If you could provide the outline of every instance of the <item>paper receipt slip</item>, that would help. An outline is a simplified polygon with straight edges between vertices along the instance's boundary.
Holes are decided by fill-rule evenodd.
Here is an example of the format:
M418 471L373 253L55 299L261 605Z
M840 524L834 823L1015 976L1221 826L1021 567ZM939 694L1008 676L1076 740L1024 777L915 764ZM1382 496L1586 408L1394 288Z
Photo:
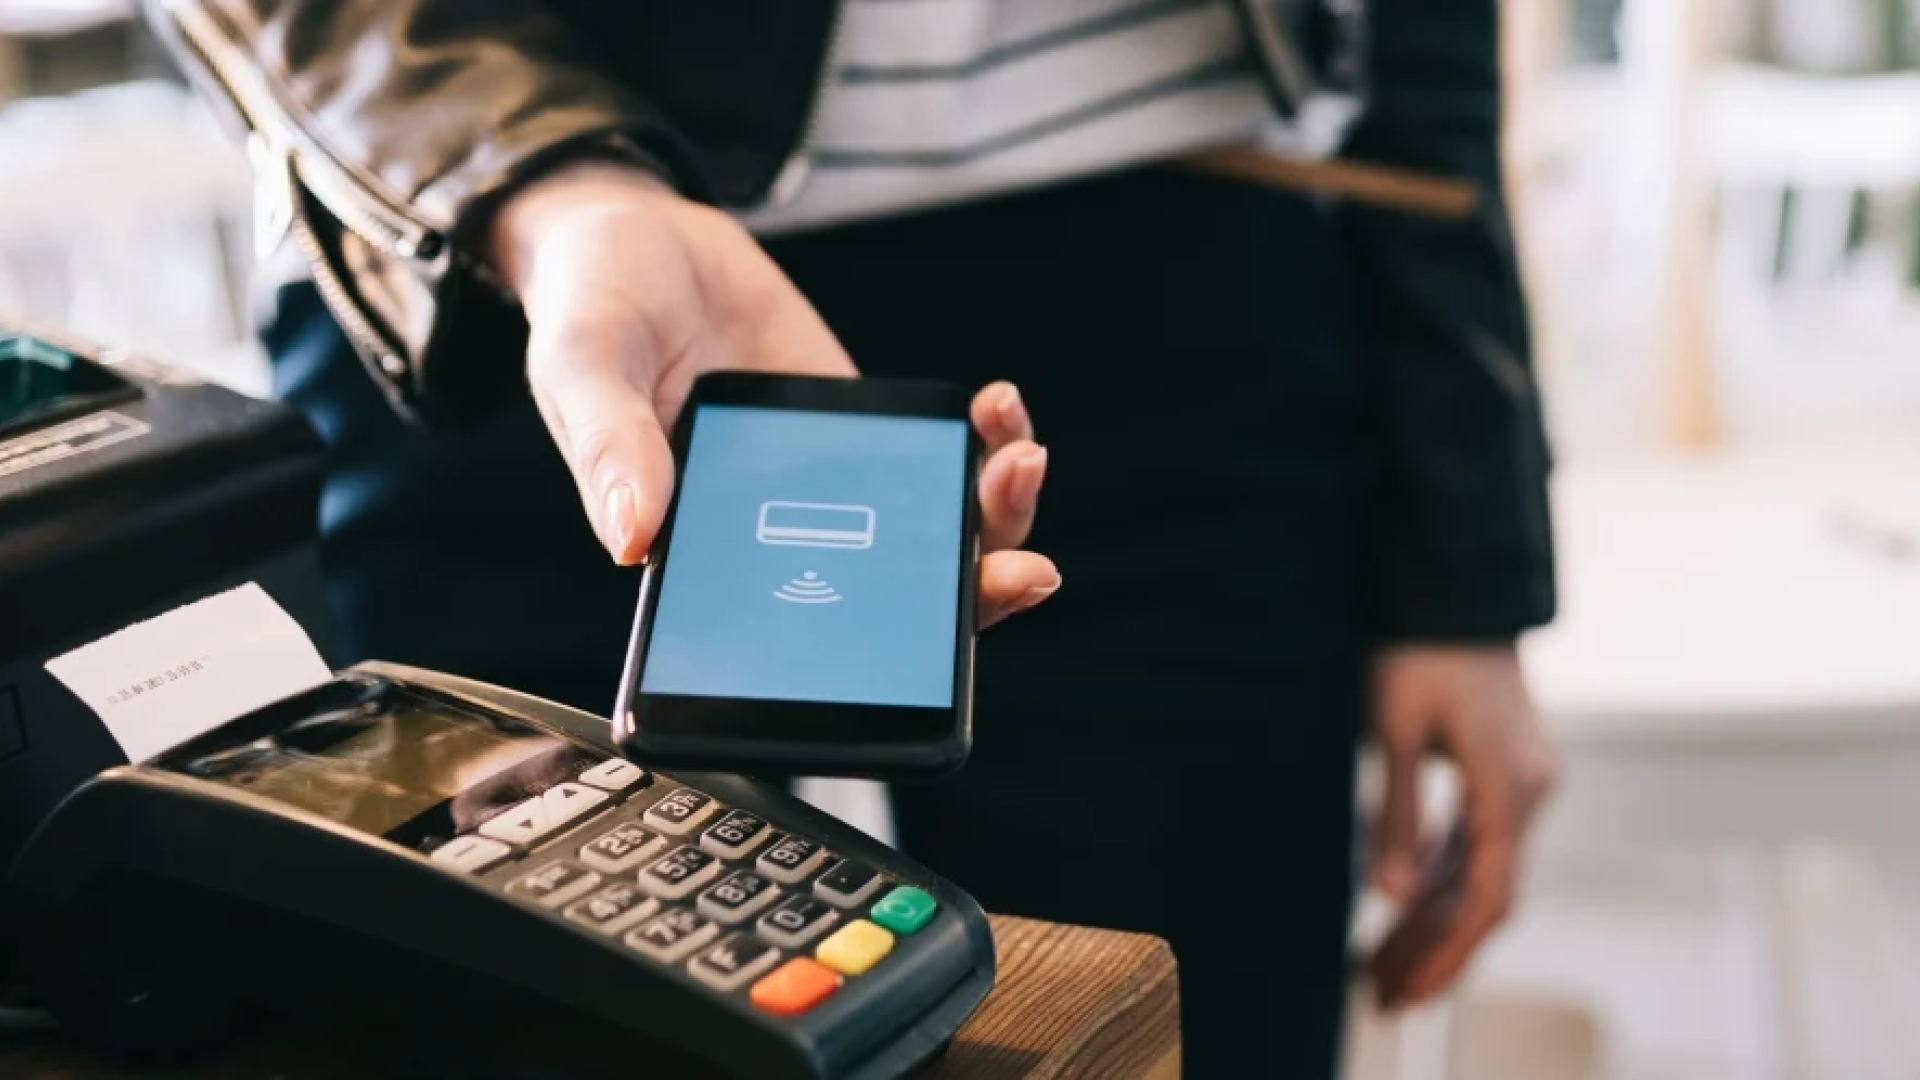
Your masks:
M325 683L333 674L304 629L259 586L250 583L135 625L47 662L46 669L97 714L131 762L142 762L262 706Z

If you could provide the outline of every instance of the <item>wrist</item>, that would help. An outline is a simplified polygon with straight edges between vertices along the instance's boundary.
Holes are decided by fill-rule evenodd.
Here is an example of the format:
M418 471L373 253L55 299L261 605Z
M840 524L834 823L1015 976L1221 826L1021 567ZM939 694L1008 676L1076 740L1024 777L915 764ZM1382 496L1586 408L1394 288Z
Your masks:
M570 216L599 214L616 207L629 207L640 201L679 200L680 196L665 179L636 163L610 155L595 155L566 161L537 176L504 200L493 214L483 235L481 256L508 289L522 295L527 291L538 244Z

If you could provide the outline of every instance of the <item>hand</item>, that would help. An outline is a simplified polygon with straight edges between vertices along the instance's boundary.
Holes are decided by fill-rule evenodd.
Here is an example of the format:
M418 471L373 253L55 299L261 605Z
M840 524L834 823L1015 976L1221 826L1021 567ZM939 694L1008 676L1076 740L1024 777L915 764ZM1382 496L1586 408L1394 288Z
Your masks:
M1508 913L1514 895L1520 846L1528 825L1555 783L1559 763L1535 713L1513 648L1430 648L1393 649L1379 659L1376 670L1376 728L1386 770L1386 794L1376 852L1375 885L1401 905L1401 917L1369 965L1381 1004L1394 1008L1424 1001L1450 985ZM1462 776L1465 798L1460 821L1436 851L1421 851L1419 768L1429 751L1449 755Z
M530 325L527 372L534 401L571 471L594 530L616 563L631 565L644 559L664 519L675 476L668 434L699 373L727 369L856 378L855 364L811 306L744 229L728 215L685 199L641 170L607 161L564 166L510 197L490 224L486 255L519 298ZM979 611L982 626L1038 604L1059 587L1060 575L1047 557L1018 549L1030 531L1046 467L1046 451L1035 443L1031 420L1013 386L1000 382L979 392L971 416L990 452L978 482L983 518Z

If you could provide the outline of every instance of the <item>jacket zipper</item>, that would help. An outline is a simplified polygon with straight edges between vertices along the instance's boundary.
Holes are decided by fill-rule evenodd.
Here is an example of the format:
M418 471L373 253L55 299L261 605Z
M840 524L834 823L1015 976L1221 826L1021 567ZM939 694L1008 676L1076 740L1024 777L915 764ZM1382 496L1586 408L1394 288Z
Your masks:
M302 256L311 268L311 278L316 290L342 332L360 355L369 359L389 378L399 379L406 375L408 368L401 351L387 335L377 328L348 293L304 214L295 209L291 217L289 231Z
M281 157L290 158L299 179L326 210L346 227L389 255L404 258L434 259L443 247L443 235L366 186L355 182L339 164L285 119L285 112L258 76L252 74L212 14L196 0L169 0L167 8L182 38L256 131L263 134Z
M834 3L829 29L827 49L820 66L805 122L794 151L783 164L770 187L763 209L787 205L799 196L811 173L811 156L824 106L824 98L838 75L839 61L844 48L845 2Z

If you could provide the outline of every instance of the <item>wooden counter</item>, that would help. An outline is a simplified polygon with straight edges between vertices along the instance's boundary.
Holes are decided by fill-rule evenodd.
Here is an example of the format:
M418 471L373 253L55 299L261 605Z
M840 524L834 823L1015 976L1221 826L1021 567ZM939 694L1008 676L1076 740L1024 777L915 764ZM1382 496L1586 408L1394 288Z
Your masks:
M923 1076L931 1080L1012 1080L1033 1077L1115 1080L1173 1080L1179 1076L1179 994L1174 960L1165 944L1153 938L995 916L994 923L999 966L997 985L978 1013L960 1033L947 1055ZM135 1080L164 1077L168 1080L416 1080L379 1071L372 1062L351 1059L335 1048L288 1043L246 1047L201 1068L146 1074L108 1068L57 1035L0 1035L0 1076L12 1080Z

